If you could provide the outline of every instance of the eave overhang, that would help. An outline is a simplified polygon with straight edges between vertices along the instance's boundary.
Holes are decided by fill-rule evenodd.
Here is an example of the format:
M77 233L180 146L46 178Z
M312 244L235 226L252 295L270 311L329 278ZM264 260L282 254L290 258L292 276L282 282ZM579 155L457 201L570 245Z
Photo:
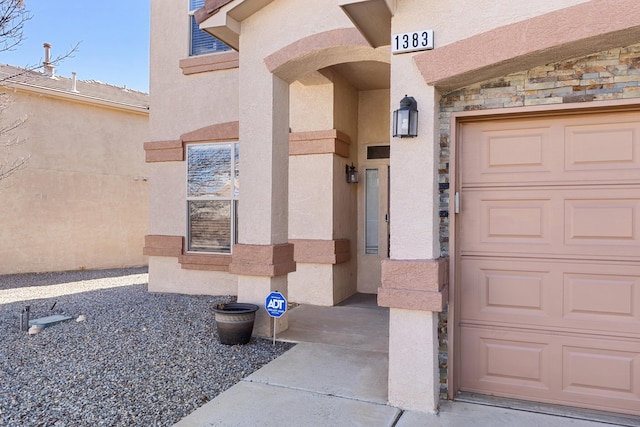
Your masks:
M273 1L274 0L206 0L204 6L196 11L194 15L197 22L202 30L209 33L234 49L239 50L240 23Z
M344 12L372 47L376 48L382 46L386 46L391 44L391 21L393 10L393 0L360 0L356 1L350 0L342 0L340 6Z
M5 82L4 87L15 92L32 93L52 98L56 98L93 106L98 106L118 110L131 112L143 115L149 115L149 107L145 105L138 105L121 102L98 97L51 88L35 84L16 82Z

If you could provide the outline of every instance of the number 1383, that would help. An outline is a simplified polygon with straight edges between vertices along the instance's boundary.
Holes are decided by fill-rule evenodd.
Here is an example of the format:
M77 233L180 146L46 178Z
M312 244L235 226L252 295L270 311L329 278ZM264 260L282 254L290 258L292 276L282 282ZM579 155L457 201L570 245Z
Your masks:
M433 49L433 30L424 30L420 31L398 34L393 35L392 42L392 52L395 53L409 52L423 50Z

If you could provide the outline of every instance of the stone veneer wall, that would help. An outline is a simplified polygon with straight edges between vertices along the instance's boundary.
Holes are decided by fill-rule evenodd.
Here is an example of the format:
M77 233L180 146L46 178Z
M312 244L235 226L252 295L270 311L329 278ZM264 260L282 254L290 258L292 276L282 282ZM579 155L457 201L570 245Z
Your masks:
M449 172L450 150L450 114L455 112L527 106L585 102L605 100L640 98L640 44L608 50L585 56L542 66L479 83L441 95L439 120L440 128L440 162L439 171L440 201L440 232L441 256L449 256ZM440 313L438 329L440 344L439 360L441 377L441 398L446 399L448 386L447 381L448 358L447 351L447 311Z

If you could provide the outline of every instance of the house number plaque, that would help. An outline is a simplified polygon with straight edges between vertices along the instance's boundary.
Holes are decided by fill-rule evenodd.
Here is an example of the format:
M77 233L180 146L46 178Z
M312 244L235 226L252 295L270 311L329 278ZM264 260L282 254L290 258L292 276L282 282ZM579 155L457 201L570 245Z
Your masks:
M433 30L423 30L392 35L392 53L394 54L433 49L434 48L433 35Z

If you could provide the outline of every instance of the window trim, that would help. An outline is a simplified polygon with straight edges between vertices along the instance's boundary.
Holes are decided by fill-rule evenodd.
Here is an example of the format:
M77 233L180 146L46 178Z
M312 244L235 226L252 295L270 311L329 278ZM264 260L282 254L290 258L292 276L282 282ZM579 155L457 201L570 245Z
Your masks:
M188 39L187 54L189 58L198 57L205 55L228 52L233 49L214 36L200 29L196 22L194 24L194 14L199 8L197 7L193 9L191 7L191 3L197 0L188 0L188 6L187 4L188 14L188 29L189 35ZM220 49L216 48L212 50L207 50L206 52L196 53L193 52L193 45L194 25L198 26L198 30L207 36L226 46L226 49ZM204 0L202 0L202 6L204 6Z
M191 143L185 144L185 181L186 235L184 253L186 255L231 255L233 252L233 246L237 244L238 232L237 223L238 219L239 193L239 177L240 159L239 158L240 148L238 140L226 140L224 141L214 141ZM231 187L229 196L204 195L198 196L189 196L189 151L190 147L222 146L229 145L231 150ZM230 201L230 245L229 252L193 250L191 249L191 221L189 208L191 201Z

